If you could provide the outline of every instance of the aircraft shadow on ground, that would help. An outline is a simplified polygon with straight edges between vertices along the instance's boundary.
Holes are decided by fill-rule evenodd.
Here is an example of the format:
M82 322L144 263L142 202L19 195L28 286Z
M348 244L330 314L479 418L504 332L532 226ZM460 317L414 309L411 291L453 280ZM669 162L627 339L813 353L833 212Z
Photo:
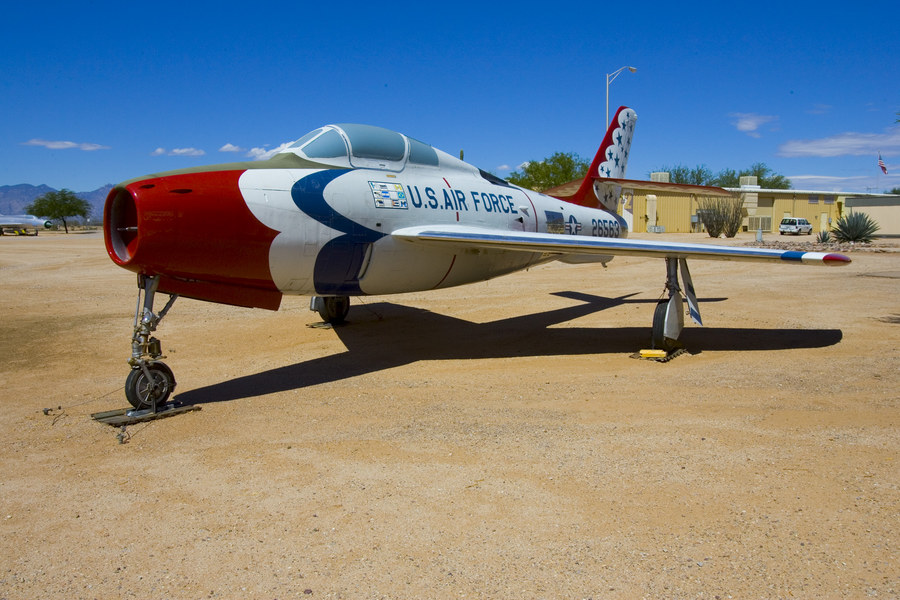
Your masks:
M650 346L650 327L555 328L551 326L624 304L656 304L654 299L631 299L635 294L609 298L574 292L562 292L554 295L580 301L578 305L483 323L475 323L421 309L385 302L368 305L369 317L358 308L351 313L347 324L333 330L348 349L343 352L249 375L181 393L175 398L179 403L189 405L228 401L303 388L423 361L625 353L631 353ZM728 328L686 328L680 339L692 355L705 351L751 351L825 347L836 344L843 338L840 330ZM704 298L700 304L722 301L726 298Z

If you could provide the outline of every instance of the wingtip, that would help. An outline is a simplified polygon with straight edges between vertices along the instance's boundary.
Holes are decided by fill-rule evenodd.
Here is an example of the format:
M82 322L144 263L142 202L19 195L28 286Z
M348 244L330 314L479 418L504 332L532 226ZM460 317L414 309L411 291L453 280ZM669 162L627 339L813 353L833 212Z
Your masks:
M842 266L848 264L852 262L850 258L844 255L836 253L827 253L822 259L824 263L830 266Z

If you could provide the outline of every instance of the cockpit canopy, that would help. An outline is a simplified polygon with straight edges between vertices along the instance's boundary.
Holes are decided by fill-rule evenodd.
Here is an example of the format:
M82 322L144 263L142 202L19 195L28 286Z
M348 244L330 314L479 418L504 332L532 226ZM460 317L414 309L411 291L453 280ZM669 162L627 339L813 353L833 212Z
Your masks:
M356 124L338 124L322 127L307 134L281 152L291 152L314 161L335 166L369 168L393 171L401 171L407 163L438 167L441 163L437 150L428 145L396 132L375 126Z

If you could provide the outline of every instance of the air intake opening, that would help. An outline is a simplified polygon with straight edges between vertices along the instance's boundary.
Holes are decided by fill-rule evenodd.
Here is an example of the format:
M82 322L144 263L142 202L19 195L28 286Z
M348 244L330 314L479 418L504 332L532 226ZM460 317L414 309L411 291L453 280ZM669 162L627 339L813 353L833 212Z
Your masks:
M113 251L117 259L124 263L129 261L134 254L137 244L138 233L137 220L137 211L134 197L127 189L119 189L113 198L108 201L108 207L106 225L108 237Z

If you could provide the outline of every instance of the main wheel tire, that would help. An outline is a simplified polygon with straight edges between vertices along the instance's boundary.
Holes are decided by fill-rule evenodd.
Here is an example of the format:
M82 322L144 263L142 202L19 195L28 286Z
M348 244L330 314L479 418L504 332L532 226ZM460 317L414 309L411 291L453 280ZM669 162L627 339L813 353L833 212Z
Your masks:
M318 313L324 322L334 324L339 324L344 322L349 311L350 305L350 300L348 296L329 296L323 298Z
M125 389L126 397L131 405L136 409L140 410L152 408L155 404L157 408L163 406L167 401L176 384L174 376L170 368L165 363L157 362L147 365L151 378L147 377L143 369L139 367L132 370L126 379Z
M650 347L657 350L668 350L666 342L666 310L669 305L669 300L661 300L656 303L656 307L653 311L653 328L650 340Z
M668 304L668 300L659 300L655 308L653 317L651 347L654 349L661 349L668 352L671 348L671 344L665 336L665 323Z

